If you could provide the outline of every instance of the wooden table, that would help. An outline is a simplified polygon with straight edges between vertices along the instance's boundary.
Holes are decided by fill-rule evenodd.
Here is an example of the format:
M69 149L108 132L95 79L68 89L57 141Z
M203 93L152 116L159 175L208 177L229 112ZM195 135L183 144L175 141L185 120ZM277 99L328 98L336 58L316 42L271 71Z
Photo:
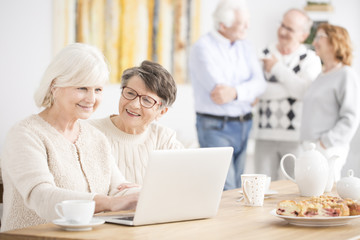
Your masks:
M176 239L186 240L191 239L201 240L206 239L257 239L278 240L284 239L288 240L305 239L360 239L360 219L352 220L348 225L335 227L302 227L290 225L282 219L270 215L270 211L276 207L277 202L284 199L300 200L297 185L289 181L282 180L271 183L271 189L279 192L270 198L265 200L263 207L249 207L243 206L243 202L236 201L240 196L238 190L224 191L218 214L215 218L208 219L135 227L131 227L112 224L105 224L95 227L92 231L82 232L68 232L51 223L13 231L5 232L0 234L0 239Z

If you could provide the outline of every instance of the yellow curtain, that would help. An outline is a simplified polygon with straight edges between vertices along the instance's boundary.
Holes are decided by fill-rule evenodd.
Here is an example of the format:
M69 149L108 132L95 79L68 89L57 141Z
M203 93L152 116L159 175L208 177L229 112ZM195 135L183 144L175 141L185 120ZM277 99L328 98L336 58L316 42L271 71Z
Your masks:
M114 83L120 82L122 72L127 68L139 65L142 61L147 59L158 62L171 72L178 83L187 82L186 61L189 47L199 36L200 14L201 0L54 0L54 51L58 51L67 44L74 42L85 42L99 47L104 53L109 62L111 69L110 81Z

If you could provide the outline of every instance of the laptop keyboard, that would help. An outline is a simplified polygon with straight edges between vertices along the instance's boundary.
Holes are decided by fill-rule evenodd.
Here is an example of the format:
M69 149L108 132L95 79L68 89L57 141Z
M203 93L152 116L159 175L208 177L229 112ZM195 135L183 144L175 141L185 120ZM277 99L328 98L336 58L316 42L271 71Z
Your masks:
M121 220L127 220L132 221L134 218L134 216L122 216L124 217L119 217L114 219Z

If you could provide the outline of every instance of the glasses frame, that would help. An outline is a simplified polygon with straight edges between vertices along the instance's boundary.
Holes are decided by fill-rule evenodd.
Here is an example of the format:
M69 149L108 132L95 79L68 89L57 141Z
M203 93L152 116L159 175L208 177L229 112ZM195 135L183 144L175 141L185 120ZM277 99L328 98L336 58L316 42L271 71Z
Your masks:
M298 32L297 30L292 28L288 26L282 22L280 22L280 28L283 28L284 29L288 32L292 34L294 34Z
M314 40L312 41L317 41L321 39L322 38L328 38L328 36L324 34L317 34L314 36Z
M162 105L162 102L159 102L153 98L147 95L141 95L137 93L137 91L129 87L125 86L126 87L122 87L122 92L121 96L122 96L126 99L131 101L137 99L135 98L139 97L139 101L141 106L145 108L149 109L153 107L157 104L160 106ZM125 97L125 95L123 93L124 89L126 89L127 88L131 90L135 92L133 93L136 93L136 95L133 99ZM145 97L152 99L154 102L155 103L151 106L150 107L144 106L142 98Z

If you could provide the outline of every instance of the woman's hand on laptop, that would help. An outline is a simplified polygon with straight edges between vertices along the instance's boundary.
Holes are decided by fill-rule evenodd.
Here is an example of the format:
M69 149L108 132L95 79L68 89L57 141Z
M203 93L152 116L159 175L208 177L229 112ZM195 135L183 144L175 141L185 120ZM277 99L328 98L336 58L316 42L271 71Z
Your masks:
M135 183L123 183L121 184L116 188L120 191L121 191L125 189L130 188L136 187L138 188L141 186Z
M111 205L110 211L132 210L135 209L138 201L139 195L139 193L135 193L131 194L128 195L112 197L110 205Z
M96 203L95 209L95 213L106 211L115 211L128 210L132 210L136 208L137 203L139 195L139 193L132 193L134 194L130 194L121 196L115 196L95 195L94 199L93 199Z

